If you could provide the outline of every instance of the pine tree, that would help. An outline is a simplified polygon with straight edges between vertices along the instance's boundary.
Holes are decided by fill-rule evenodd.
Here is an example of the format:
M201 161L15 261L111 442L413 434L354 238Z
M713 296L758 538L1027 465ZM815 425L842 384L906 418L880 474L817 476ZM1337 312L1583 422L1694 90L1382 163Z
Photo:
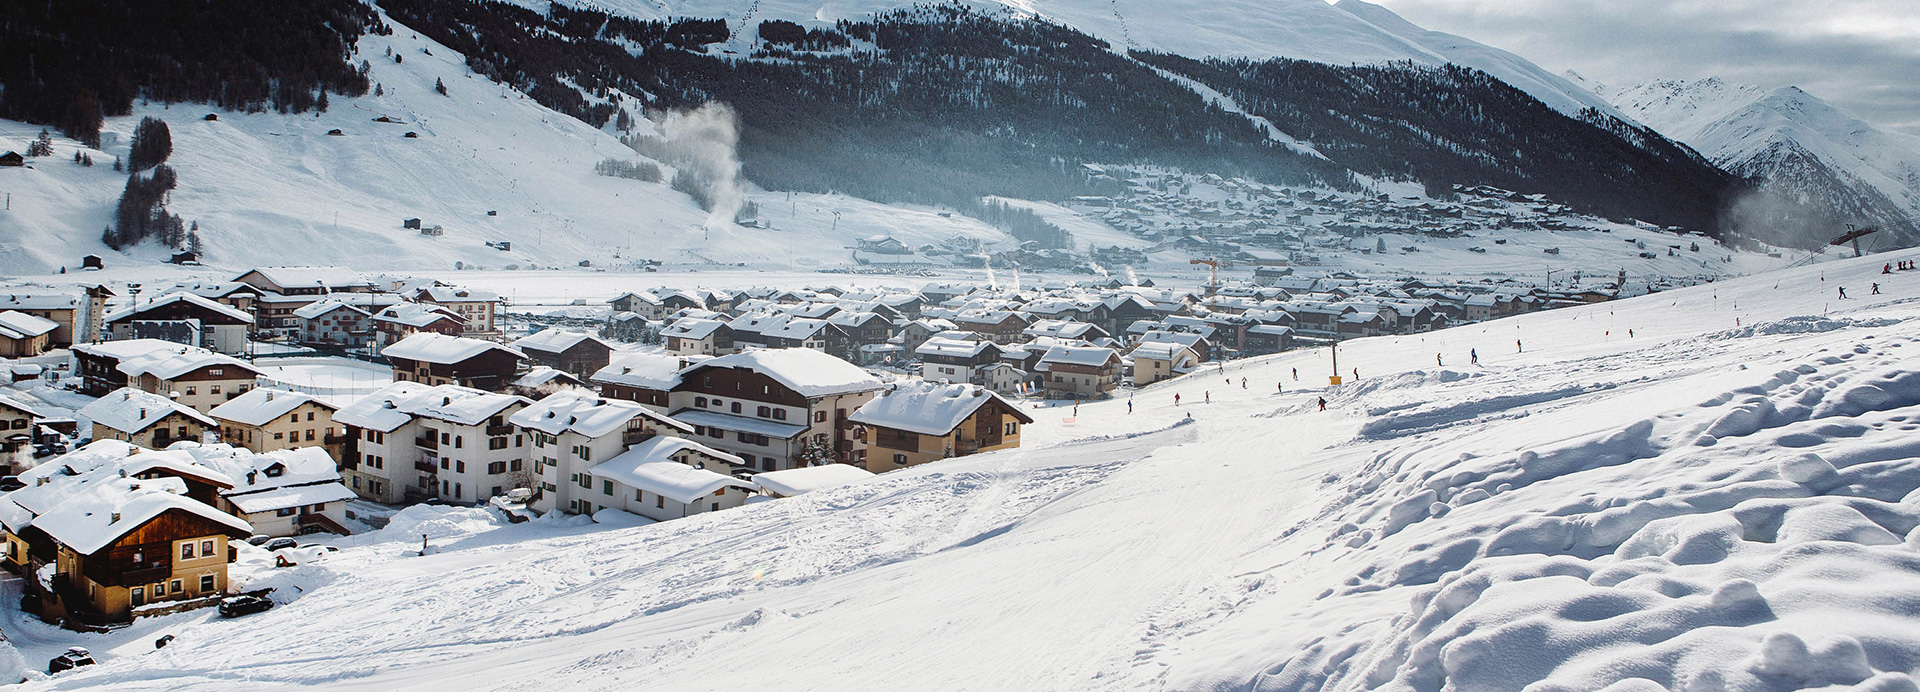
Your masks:
M375 90L375 96L377 97L384 96L384 90L381 84L376 83Z
M113 166L113 170L117 172L123 172L124 168L122 162L120 158L116 156L114 160Z
M172 146L169 129L164 121L150 116L142 119L134 133L129 152L129 166L132 172L142 171L165 162L172 152Z
M26 155L32 157L40 157L52 155L53 151L51 135L44 127L34 141L30 143L27 149Z
M320 113L325 113L328 109L329 104L327 92L324 88L319 90L315 105L317 111L316 116Z
M436 80L435 91L444 96L448 94L447 89L442 81L438 77Z

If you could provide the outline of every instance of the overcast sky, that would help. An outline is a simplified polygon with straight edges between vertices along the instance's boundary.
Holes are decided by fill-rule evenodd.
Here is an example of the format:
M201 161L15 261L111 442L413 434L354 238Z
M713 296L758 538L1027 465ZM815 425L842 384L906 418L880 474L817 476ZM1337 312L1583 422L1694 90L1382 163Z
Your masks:
M1710 76L1769 88L1795 85L1883 128L1920 136L1920 0L1371 0L1426 28L1453 33L1516 53L1555 72L1571 69L1610 86L1624 86L1656 78L1695 79Z

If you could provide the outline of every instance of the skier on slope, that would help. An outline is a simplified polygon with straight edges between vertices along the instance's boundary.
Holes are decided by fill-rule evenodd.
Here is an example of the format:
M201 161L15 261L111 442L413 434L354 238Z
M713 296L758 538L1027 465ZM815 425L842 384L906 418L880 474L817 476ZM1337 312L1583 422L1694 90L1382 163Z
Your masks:
M1318 399L1319 411L1326 411L1326 401L1323 396Z

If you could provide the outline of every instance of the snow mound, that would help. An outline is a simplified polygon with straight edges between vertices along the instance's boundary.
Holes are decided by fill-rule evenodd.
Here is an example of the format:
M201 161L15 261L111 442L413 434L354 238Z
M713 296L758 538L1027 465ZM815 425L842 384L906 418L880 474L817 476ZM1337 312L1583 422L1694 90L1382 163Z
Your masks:
M459 538L487 531L503 523L495 513L483 508L427 505L415 505L403 509L393 515L386 526L375 532L380 538L401 541L416 541L424 534L429 540Z

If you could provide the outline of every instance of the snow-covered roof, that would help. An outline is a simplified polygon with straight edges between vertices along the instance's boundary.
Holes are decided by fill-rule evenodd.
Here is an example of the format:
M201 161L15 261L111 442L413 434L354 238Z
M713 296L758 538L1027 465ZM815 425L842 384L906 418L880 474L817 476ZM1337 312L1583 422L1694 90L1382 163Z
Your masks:
M357 495L336 479L331 482L277 488L243 495L230 495L225 498L243 513L251 514L353 499Z
M385 432L391 432L417 417L433 418L461 425L476 425L517 404L530 404L531 400L515 395L488 392L455 385L428 386L412 382L395 382L343 407L333 415L333 420L342 424Z
M1191 352L1191 348L1187 345L1174 342L1149 342L1141 344L1131 351L1130 356L1136 359L1174 360L1181 352Z
M161 342L169 344L167 348L148 351L140 354L121 358L115 367L121 372L133 377L148 375L164 380L170 380L202 369L213 368L220 370L219 376L230 379L252 379L262 373L252 365L233 357L192 346Z
M1028 326L1022 333L1027 335L1040 336L1052 336L1064 338L1084 338L1088 333L1098 329L1097 325L1089 323L1069 320L1039 320Z
M13 310L0 311L0 337L19 339L37 337L51 332L59 326L57 322Z
M612 346L590 334L556 328L545 329L512 342L511 345L525 350L534 350L550 353L559 353L571 348L584 341L594 341L611 350Z
M624 299L632 298L644 303L656 306L660 304L660 299L649 292L643 291L636 292L626 292L607 301L609 304L622 301Z
M305 404L314 403L330 410L334 407L306 393L283 389L269 388L255 388L210 410L209 415L216 419L252 426L261 426L291 412Z
M1159 330L1153 330L1141 335L1139 340L1142 344L1149 343L1174 343L1189 347L1195 346L1205 341L1205 337L1201 334L1190 332L1178 332Z
M803 348L757 350L718 357L683 370L683 375L700 369L724 367L746 369L769 377L806 397L820 397L879 389L882 385L879 379L853 364L822 352Z
M255 322L252 315L222 303L185 291L177 291L159 297L144 304L122 308L106 315L105 322L118 322L161 307L184 302L247 325Z
M1291 327L1276 325L1262 324L1249 327L1246 331L1250 334L1270 335L1279 336L1290 334L1294 331Z
M666 497L681 503L690 503L725 487L737 487L751 492L758 487L745 481L672 460L670 455L681 449L695 448L721 458L732 457L682 438L657 437L632 447L626 452L591 468L589 472L594 476L613 480L627 486ZM733 463L739 463L738 457L733 457Z
M79 308L80 302L79 294L57 293L10 293L0 297L0 308L15 310L70 310Z
M414 294L417 299L440 303L500 302L501 298L496 292L484 290L445 286L425 286L417 289Z
M696 409L688 409L675 412L672 417L684 423L688 424L763 435L776 439L791 439L805 433L809 429L805 426Z
M394 323L417 328L430 325L437 321L448 320L464 325L466 320L444 307L415 303L398 303L382 310L374 317L377 321Z
M851 422L932 435L947 435L988 402L998 401L1025 423L1033 420L997 394L978 385L964 384L945 385L922 381L908 381L900 384L863 405L847 417Z
M1043 363L1051 363L1068 364L1098 367L1107 364L1116 354L1112 349L1095 347L1053 346L1045 353L1041 359Z
M607 366L595 372L589 379L596 383L611 384L664 391L669 390L681 383L679 373L694 362L683 358L647 353L618 354ZM698 357L703 362L705 357Z
M716 320L700 318L686 317L674 321L662 331L662 337L675 337L699 340L708 338L716 331L727 323Z
M146 480L115 477L93 484L35 518L33 524L55 540L80 554L91 555L165 512L179 510L204 518L228 531L230 535L243 536L251 534L253 528L247 522L200 502L184 497L185 485L179 478L167 477Z
M484 340L425 332L411 335L383 349L382 355L392 358L398 358L442 364L456 364L496 349L503 351L519 359L526 359L525 354L519 350L500 344Z
M826 320L820 319L796 317L778 325L771 327L760 332L762 336L794 340L805 340L813 337L823 330L831 326Z
M13 397L0 392L0 407L11 408L34 418L41 418L45 415L37 409Z
M356 272L345 268L333 266L284 266L256 268L247 273L258 273L269 282L282 289L303 288L320 288L335 289L351 287L371 287L373 283ZM245 279L245 273L235 280Z
M619 432L635 418L647 418L660 424L686 432L692 432L692 425L665 416L634 402L604 398L592 393L572 391L554 393L515 413L510 419L513 424L555 435L571 431L593 439Z
M872 479L876 474L849 464L829 464L821 466L801 467L792 469L760 473L753 476L753 483L772 493L787 497L859 483Z
M537 388L559 380L574 384L581 384L578 378L567 372L546 366L534 366L525 373L513 380L511 384L518 387Z
M110 429L129 434L140 433L175 412L186 416L207 427L217 427L218 423L190 406L182 404L167 397L128 387L123 387L78 410L78 414Z
M313 319L318 318L328 313L343 309L357 313L364 317L371 314L368 310L338 300L328 299L309 304L297 309L293 313L295 317L303 319Z

